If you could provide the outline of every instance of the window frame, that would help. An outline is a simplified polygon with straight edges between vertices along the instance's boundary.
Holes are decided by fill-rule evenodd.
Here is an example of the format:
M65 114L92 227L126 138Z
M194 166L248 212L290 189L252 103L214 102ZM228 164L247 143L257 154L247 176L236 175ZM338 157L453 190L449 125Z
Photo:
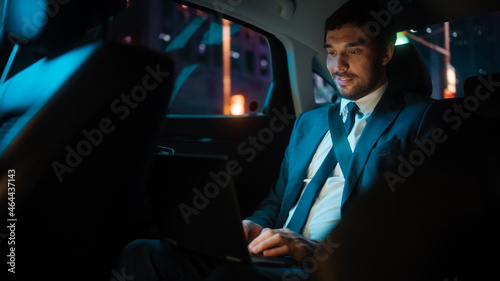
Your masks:
M318 103L316 100L316 94L314 90L314 84L312 89L313 93L314 103L318 106L328 106L334 104L340 100L339 97L338 90L333 80L325 66L321 63L320 58L322 58L317 55L313 56L312 65L311 77L315 74L319 76L320 77L333 88L333 95L332 100L328 103Z
M249 113L241 115L207 114L173 114L167 113L166 117L171 118L185 118L193 120L207 118L207 119L222 118L241 118L257 116L267 116L271 113L273 108L282 106L280 100L278 93L286 90L290 95L291 101L291 95L290 75L288 69L288 64L286 56L286 50L282 42L274 35L262 29L242 21L229 15L221 13L206 7L181 0L162 0L184 5L190 8L199 10L217 17L221 17L241 26L252 30L267 38L267 45L269 49L269 71L271 72L272 78L262 107L262 111L255 113ZM293 103L289 104L285 102L290 111L294 111Z

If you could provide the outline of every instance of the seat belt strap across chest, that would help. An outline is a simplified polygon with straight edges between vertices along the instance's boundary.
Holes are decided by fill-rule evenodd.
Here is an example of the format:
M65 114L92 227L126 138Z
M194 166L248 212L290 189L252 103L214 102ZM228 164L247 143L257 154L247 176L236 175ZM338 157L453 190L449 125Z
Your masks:
M328 120L333 147L345 179L346 177L347 179L349 166L352 156L352 152L345 131L343 122L341 118L340 111L340 103L329 108Z

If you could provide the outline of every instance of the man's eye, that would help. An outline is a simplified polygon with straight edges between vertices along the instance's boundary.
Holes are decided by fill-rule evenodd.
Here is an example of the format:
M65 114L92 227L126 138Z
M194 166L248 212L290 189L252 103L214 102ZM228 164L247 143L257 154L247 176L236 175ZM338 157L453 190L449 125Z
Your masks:
M328 51L327 53L329 54L327 55L334 56L338 53L335 51Z
M357 54L360 52L357 50L352 50L348 51L348 54Z

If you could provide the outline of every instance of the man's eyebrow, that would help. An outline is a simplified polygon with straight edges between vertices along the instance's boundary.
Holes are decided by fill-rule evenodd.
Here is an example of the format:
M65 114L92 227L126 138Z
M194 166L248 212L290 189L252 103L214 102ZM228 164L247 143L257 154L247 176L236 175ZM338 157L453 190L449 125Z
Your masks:
M348 48L349 47L365 46L367 44L361 41L357 41L355 42L349 43L344 45L344 47ZM332 45L328 43L325 43L324 46L325 50L327 48L332 48Z

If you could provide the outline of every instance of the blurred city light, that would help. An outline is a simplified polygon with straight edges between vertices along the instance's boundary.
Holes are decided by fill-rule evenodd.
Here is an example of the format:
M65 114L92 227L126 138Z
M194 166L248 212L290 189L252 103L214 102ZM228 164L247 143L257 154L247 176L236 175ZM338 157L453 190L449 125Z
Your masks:
M245 112L245 99L243 95L239 94L231 96L231 114L234 115L243 115Z
M260 65L262 69L264 69L268 67L268 61L266 59L262 59L261 61L260 59Z
M235 59L239 59L240 58L240 54L239 52L231 51L231 57Z
M159 35L159 39L164 40L162 41L169 42L171 40L171 36L168 34L160 33Z
M450 92L454 94L456 93L456 83L457 85L455 69L453 66L449 65L447 71L447 87Z
M200 44L198 48L198 50L200 54L204 54L206 50L206 45L202 44Z
M232 107L231 102L232 104L231 91L231 22L225 19L222 19L222 41L223 63L223 75L222 79L223 85L223 111L224 115L228 115L232 112Z
M395 43L395 45L399 45L408 44L409 42L409 40L407 36L406 37L406 32L402 31L404 32L398 32L397 35L397 39Z

